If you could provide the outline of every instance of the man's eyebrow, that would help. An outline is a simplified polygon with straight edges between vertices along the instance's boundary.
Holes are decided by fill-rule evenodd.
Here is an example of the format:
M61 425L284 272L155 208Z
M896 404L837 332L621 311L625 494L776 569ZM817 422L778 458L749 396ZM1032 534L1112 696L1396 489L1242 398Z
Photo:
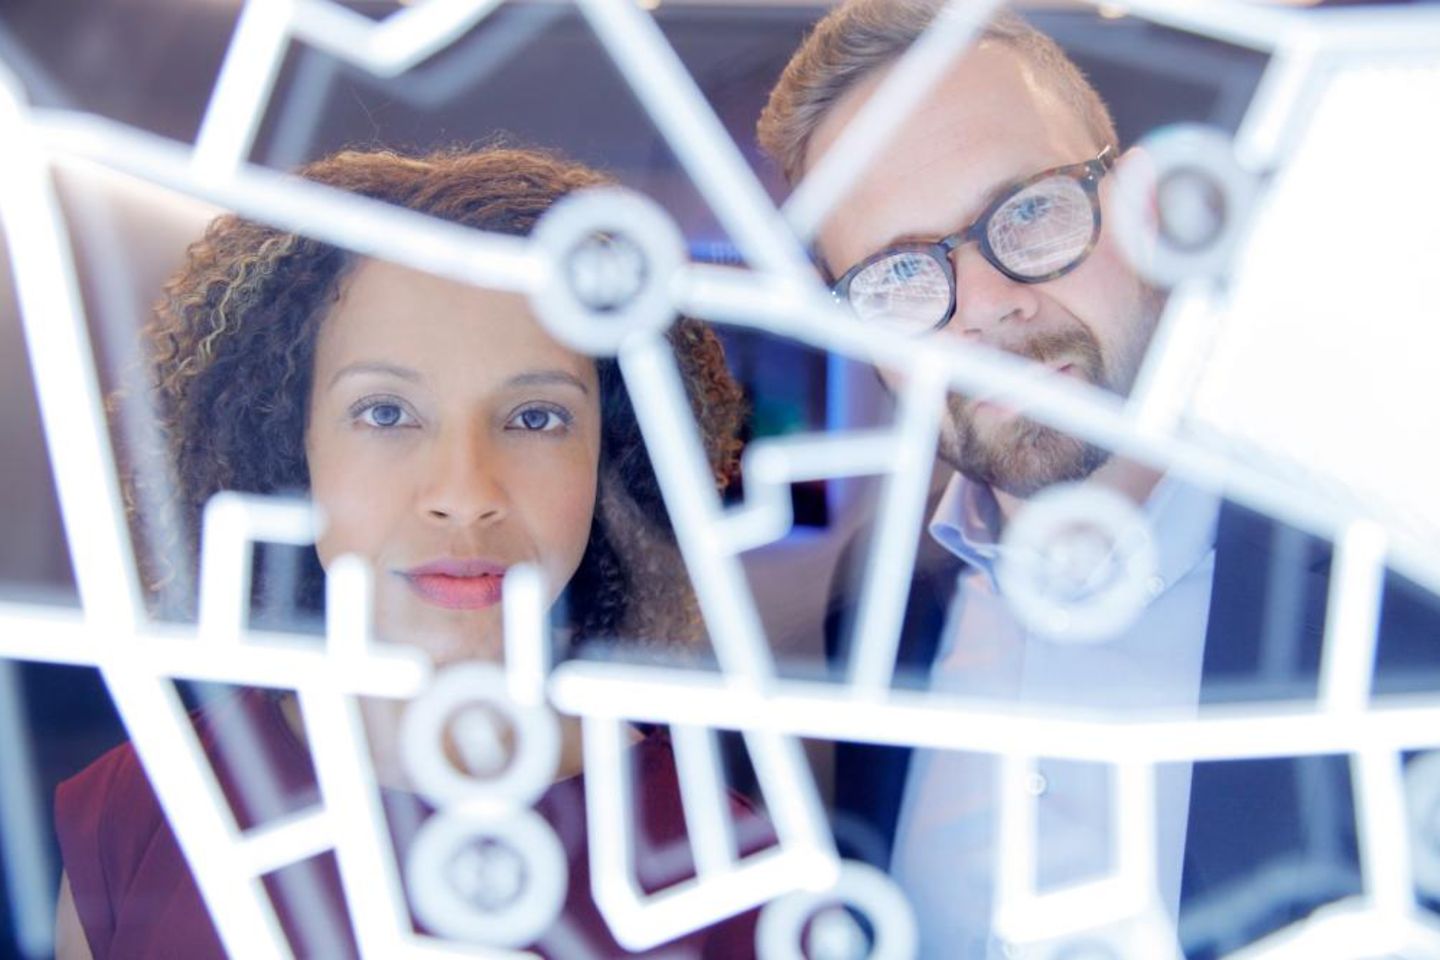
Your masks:
M416 370L390 363L378 361L366 361L350 364L340 369L332 378L330 382L331 388L344 377L349 376L367 374L378 374L391 376L411 382L417 382L422 378Z
M565 371L556 369L533 371L519 374L507 380L507 386L514 387L543 386L557 385L573 387L585 395L589 395L590 391L588 386L575 376Z
M904 234L893 237L877 248L876 253L901 244L919 242L929 242L944 236L952 235L962 229L967 229L976 221L973 217L967 222L953 226L944 233L936 235ZM1012 177L999 182L986 192L975 207L977 217L984 212L1002 196L1022 181L1024 177Z

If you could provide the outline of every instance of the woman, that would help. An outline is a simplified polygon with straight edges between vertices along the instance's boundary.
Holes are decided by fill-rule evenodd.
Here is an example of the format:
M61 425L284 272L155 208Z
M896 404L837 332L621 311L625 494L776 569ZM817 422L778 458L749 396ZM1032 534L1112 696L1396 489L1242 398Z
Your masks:
M481 290L232 217L221 217L191 250L187 266L168 286L151 333L160 408L192 552L202 505L220 489L263 493L308 490L327 522L300 578L300 604L320 607L321 568L343 553L365 557L376 576L376 630L383 638L418 645L439 665L470 659L497 660L501 651L500 586L509 566L537 565L576 645L625 636L697 636L698 622L635 417L615 363L576 354L548 337L518 295ZM187 868L131 748L126 744L96 762L57 791L57 824L66 868L59 908L60 956L224 956ZM344 152L301 171L311 180L479 229L523 236L560 196L606 181L593 171L536 152L493 149L409 158L390 153ZM242 828L314 801L314 777L292 697L249 692L198 713L196 725ZM571 736L553 788L536 805L565 845L571 874L560 938L536 944L542 952L581 942L593 956L620 955L589 898L578 752ZM739 395L713 333L694 321L680 321L670 335L719 485L732 474L738 453ZM329 856L266 878L282 924L297 955L355 951L344 924L316 923L315 904L338 911L339 880ZM683 824L673 766L664 738L636 736L637 812L643 848L683 846ZM391 821L401 851L419 815L383 745L376 756ZM690 937L708 956L752 953L750 917ZM240 765L230 746L240 726L259 739L273 792L258 798L244 787L255 757ZM386 741L392 720L370 718L371 741ZM682 879L682 875L641 877L646 888Z

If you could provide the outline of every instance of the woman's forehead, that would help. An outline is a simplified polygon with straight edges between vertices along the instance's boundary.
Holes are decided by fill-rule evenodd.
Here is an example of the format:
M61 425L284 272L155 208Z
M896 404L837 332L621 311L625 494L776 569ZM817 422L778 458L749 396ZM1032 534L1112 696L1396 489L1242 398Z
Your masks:
M535 365L566 370L593 378L593 361L556 342L536 320L525 297L517 293L484 289L380 260L362 260L342 284L338 300L322 325L316 359L317 368L363 361L385 360L439 375L451 370L476 380L503 379Z

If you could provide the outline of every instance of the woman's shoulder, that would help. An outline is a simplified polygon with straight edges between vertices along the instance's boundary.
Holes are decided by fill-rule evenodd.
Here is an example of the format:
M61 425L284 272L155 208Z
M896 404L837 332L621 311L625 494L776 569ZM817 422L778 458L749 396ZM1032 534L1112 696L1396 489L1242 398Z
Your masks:
M73 875L84 870L84 863L98 861L108 887L121 889L158 834L169 829L165 814L134 744L128 741L114 747L57 787L55 798L55 821L66 866L78 886L84 879ZM204 757L221 775L222 791L225 787L224 764L216 764L224 732L239 721L252 721L250 727L269 740L275 740L276 721L268 716L267 694L248 690L222 697L187 715Z

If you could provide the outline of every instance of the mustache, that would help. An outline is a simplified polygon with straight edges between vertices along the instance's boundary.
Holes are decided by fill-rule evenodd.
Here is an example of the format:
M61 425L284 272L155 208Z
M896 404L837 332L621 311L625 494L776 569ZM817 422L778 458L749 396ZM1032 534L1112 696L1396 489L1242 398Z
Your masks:
M1008 353L1042 364L1050 364L1062 359L1080 360L1084 367L1094 369L1100 366L1100 350L1092 335L1086 329L1073 329L1033 333L1011 342L1002 342L995 345Z

